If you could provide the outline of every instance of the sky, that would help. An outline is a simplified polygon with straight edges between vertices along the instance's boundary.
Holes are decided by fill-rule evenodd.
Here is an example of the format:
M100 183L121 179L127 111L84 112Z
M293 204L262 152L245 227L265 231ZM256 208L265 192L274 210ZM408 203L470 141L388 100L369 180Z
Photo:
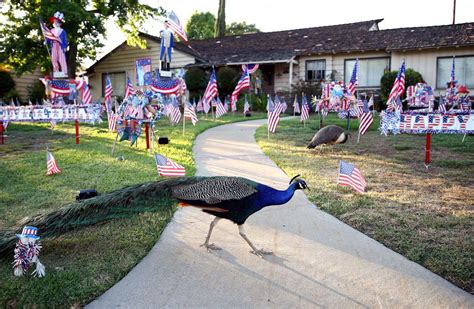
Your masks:
M380 29L451 24L453 16L453 0L353 0L324 1L314 0L293 0L289 1L261 0L226 0L226 23L245 21L248 24L255 24L261 31L265 32L340 24L377 19L384 19L379 25ZM161 6L169 11L173 10L184 25L195 11L204 12L208 11L217 16L219 0L140 0L140 3L156 7ZM456 23L474 22L474 0L456 0ZM105 46L100 54L99 58L123 42L124 37L112 21L107 24L109 30ZM159 31L163 28L161 21L150 21L142 30L152 35L159 35Z

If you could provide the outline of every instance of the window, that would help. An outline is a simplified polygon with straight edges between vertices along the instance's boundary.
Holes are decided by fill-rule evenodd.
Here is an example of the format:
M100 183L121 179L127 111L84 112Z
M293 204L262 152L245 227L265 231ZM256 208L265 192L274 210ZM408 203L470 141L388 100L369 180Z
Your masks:
M325 60L313 60L311 61L306 61L306 81L316 81L325 80L326 62Z
M469 88L474 88L474 56L456 56L455 59L455 78L459 84L465 85ZM450 79L452 67L453 59L452 57L437 58L437 67L436 84L436 88L441 89L446 88L446 84Z
M112 95L118 96L122 96L123 97L125 93L125 72L117 72L113 73L103 73L102 76L102 97L106 96L105 95L105 81L107 74L108 76L109 74L113 89L113 93Z
M384 58L375 58L359 59L358 72L358 87L380 87L380 82L381 78L385 72L389 70L390 66L390 57ZM356 61L354 58L350 60L345 60L344 76L344 80L346 84L348 84L352 75L353 68Z

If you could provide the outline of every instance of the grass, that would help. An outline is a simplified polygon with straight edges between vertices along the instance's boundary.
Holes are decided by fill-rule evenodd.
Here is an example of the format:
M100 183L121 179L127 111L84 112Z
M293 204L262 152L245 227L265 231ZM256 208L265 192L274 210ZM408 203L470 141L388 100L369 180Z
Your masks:
M75 145L73 123L58 124L52 134L48 124L9 124L7 145L0 145L0 231L10 228L23 217L51 211L74 200L80 189L95 188L100 194L133 184L161 179L156 172L154 158L146 151L144 138L140 138L138 147L131 147L124 142L118 144L115 155L110 156L115 135L107 131L105 122L97 126L80 124L80 145ZM175 202L161 200L156 212L143 213L126 219L116 220L68 233L55 239L43 239L40 259L46 267L47 276L41 279L30 276L31 271L24 277L14 278L12 268L13 254L0 260L0 308L11 307L30 307L41 308L81 306L93 300L127 274L150 250L171 218L176 208ZM186 126L186 135L182 137L182 126L170 126L164 118L157 123L158 135L170 137L170 145L159 145L159 152L185 166L187 175L194 175L195 169L192 151L193 142L197 134L211 127L231 122L247 120L240 115L226 115L215 121L201 119L194 128L189 121ZM46 177L46 146L52 150L62 174ZM117 161L117 156L124 156L125 161ZM253 118L260 118L266 116L255 114Z
M319 127L319 121L315 118L306 123L306 128L297 120L281 121L276 134L267 139L266 127L259 128L256 135L257 141L267 155L273 160L289 175L301 174L309 183L312 189L307 195L318 207L403 255L436 273L469 292L473 294L474 280L472 258L474 254L474 177L474 137L468 136L464 144L460 143L463 135L432 135L431 165L427 170L424 165L425 135L413 135L381 136L378 131L378 118L357 145L357 120L351 120L352 137L346 144L319 150L309 150L305 148ZM355 164L362 172L368 184L368 192L364 195L358 194L350 188L337 185L338 164L341 159ZM340 120L331 115L324 123L346 127L346 121Z

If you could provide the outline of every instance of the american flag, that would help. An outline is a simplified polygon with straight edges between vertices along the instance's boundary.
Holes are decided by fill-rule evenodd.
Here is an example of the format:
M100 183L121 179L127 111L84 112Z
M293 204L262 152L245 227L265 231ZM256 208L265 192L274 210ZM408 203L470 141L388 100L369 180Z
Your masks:
M268 118L267 122L268 126L268 131L272 132L273 133L275 132L277 127L280 120L280 115L283 109L283 105L281 104L274 104L270 96L268 94L268 103L267 101L268 115L267 113Z
M116 113L112 113L108 114L108 127L111 132L115 132L117 128L117 122L119 118L119 115Z
M332 88L331 84L327 83L328 84L325 84L322 90L322 98L325 99L329 99L330 97L330 95Z
M309 118L309 108L306 97L304 94L302 98L302 103L300 119L304 122L305 121Z
M440 96L439 101L438 111L441 113L446 113L447 109L446 111L446 104L444 98L443 100L443 96Z
M159 74L157 74L155 80L152 85L151 88L152 91L157 92L163 94L174 94L180 91L180 80L178 79L163 79L165 80L160 79Z
M245 101L243 111L244 114L247 114L250 110L250 105L247 99L247 96L245 96Z
M356 113L357 111L357 117L360 117L364 112L364 105L367 104L366 102L361 100L357 100Z
M250 87L250 78L248 70L244 70L242 74L231 96L231 103L233 104L237 102L240 91L246 88Z
M45 24L41 21L40 22L40 26L44 37L47 39L56 41L61 42L60 38L56 36L56 35L52 33L50 29L47 28Z
M88 85L86 84L88 83L84 83L82 94L82 103L87 105L92 103L92 96Z
M131 78L127 76L127 81L125 91L124 98L128 98L130 95L134 95L136 93L132 83L130 79Z
M294 112L297 113L301 113L300 107L297 99L297 97L295 94L295 99L293 104Z
M364 100L363 105L363 112L361 116L359 121L360 121L359 128L359 132L362 136L366 132L373 122L373 116L369 109L367 101Z
M218 97L218 101L216 103L216 118L218 118L225 114L226 113L226 109L225 108L221 102L219 98Z
M46 175L51 175L61 173L61 171L58 167L54 158L51 152L47 151L47 170Z
M179 164L170 159L165 157L162 155L155 153L155 156L154 154L157 169L159 176L163 176L166 177L166 176L175 177L185 176L185 168Z
M170 115L169 117L171 122L176 124L179 123L179 122L181 118L181 112L177 101L175 97L174 99L173 97L170 109Z
M109 74L107 75L105 79L105 85L104 96L105 102L112 102L112 97L113 89Z
M168 16L168 18L164 23L166 28L168 28L172 31L183 41L188 44L189 44L187 36L177 16L173 11L172 10Z
M353 165L342 160L340 162L338 179L337 182L340 185L344 186L348 186L360 193L365 193L365 189L367 185L364 178L358 168Z
M209 103L212 99L218 95L218 90L217 85L216 74L214 68L213 68L211 73L209 81L205 91L203 95L203 102L205 102Z
M196 105L196 111L199 112L203 112L204 110L203 103L201 97L200 97Z
M194 106L189 103L185 105L184 112L184 119L191 119L192 124L194 125L198 122L198 118L195 111Z
M396 98L401 96L404 92L405 88L405 61L403 61L396 78L391 91L389 97L387 101L387 109L392 111L396 109Z
M181 94L183 95L185 94L187 90L187 86L184 78L181 78L180 81L181 90Z
M206 116L211 108L211 105L209 101L204 99L204 97L202 101L203 107L204 114L205 112L206 114Z
M355 94L355 90L357 86L358 82L357 73L358 75L358 59L356 59L351 78L349 83L347 87L348 91L353 95Z
M243 64L241 65L243 73L246 69L250 75L254 73L258 70L259 66L259 64Z
M230 106L231 104L230 108L232 112L238 111L237 110L237 102L230 102ZM227 97L226 100L227 102Z

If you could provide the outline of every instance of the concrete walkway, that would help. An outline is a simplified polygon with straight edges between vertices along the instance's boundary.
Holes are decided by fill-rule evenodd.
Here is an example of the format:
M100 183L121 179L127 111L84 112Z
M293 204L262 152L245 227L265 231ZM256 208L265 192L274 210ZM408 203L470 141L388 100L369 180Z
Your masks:
M239 235L237 225L221 220L214 230L211 240L223 250L210 253L200 246L204 241L212 217L196 209L189 207L177 211L158 242L150 252L129 274L103 295L89 305L90 308L157 308L170 307L175 308L204 307L224 308L235 307L253 308L258 307L321 307L344 308L371 307L394 308L474 308L474 297L417 264L412 262L315 207L300 190L290 202L282 206L268 207L250 217L246 224L246 233L256 246L274 251L275 255L261 258L249 253L249 247ZM257 127L263 124L265 119L221 126L209 130L198 136L194 148L198 175L229 175L246 177L282 189L287 187L289 179L261 150L255 143L254 134ZM318 183L311 183L312 190L317 190Z

